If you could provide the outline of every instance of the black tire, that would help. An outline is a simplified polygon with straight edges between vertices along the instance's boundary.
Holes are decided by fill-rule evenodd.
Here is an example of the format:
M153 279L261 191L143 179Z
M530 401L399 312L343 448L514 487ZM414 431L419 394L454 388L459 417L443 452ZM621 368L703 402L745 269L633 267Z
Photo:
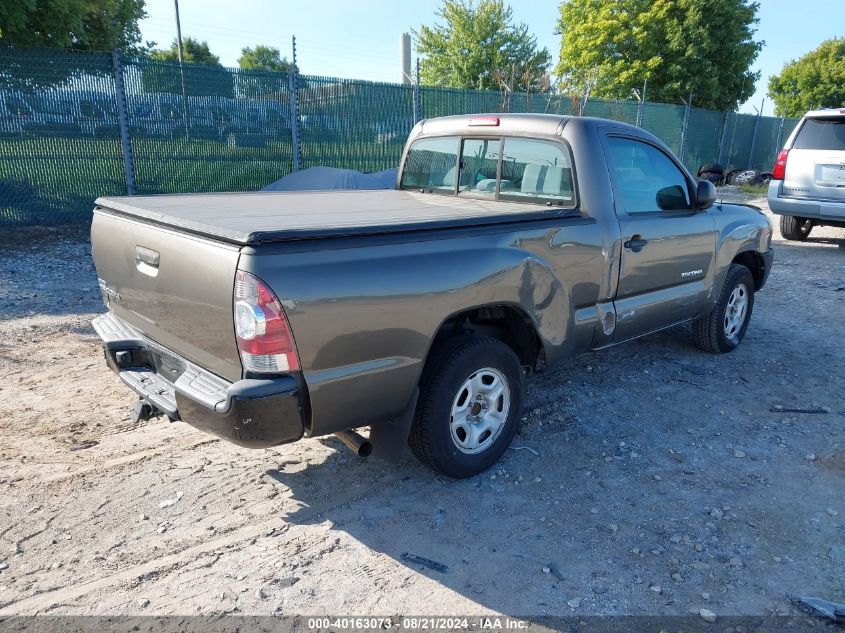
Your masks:
M452 478L467 478L483 472L498 460L510 444L518 428L524 401L525 377L519 360L510 347L495 338L472 335L446 341L433 351L424 371L420 384L420 393L409 437L410 449L423 464L436 471ZM510 405L504 422L495 436L488 436L489 445L480 452L468 454L458 447L451 428L453 404L461 397L462 386L475 373L485 368L495 369L504 377L510 396Z
M698 176L702 176L705 172L709 172L717 174L724 174L724 169L722 165L714 163L709 164L704 164L699 167L698 172Z
M746 170L738 169L732 169L725 173L725 180L726 184L734 184L734 177L739 173Z
M757 175L752 184L757 185L768 184L773 178L773 173L769 172L762 172Z
M805 241L809 236L813 226L812 221L801 217L789 216L783 215L780 220L780 230L783 237L788 240L793 241Z
M725 353L733 351L741 342L747 330L753 312L755 284L754 279L749 269L739 264L731 264L718 301L716 305L710 313L693 321L692 328L695 345L705 351L713 353ZM737 301L741 300L744 292L745 308L742 322L731 324L735 330L729 336L726 330L730 329L726 318L731 305L731 299L734 289L738 290L741 286L745 287L737 297Z
M714 184L718 186L723 184L723 176L721 173L709 172L703 172L699 177L700 180L707 180Z

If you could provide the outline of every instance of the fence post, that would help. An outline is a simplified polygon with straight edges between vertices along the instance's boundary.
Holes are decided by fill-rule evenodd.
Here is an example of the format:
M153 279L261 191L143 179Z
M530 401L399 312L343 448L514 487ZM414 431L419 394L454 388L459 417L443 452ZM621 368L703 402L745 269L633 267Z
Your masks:
M781 117L778 131L776 143L775 154L779 152L781 148L781 144L782 134L784 126L785 120L785 115Z
M681 145L679 154L679 158L682 163L684 162L686 145L686 140L688 123L691 107L692 95L691 93L686 103L685 112L682 125L681 138Z
M647 82L647 78L644 82L642 92L640 96L637 113L636 126L641 128L642 124L644 111L646 94Z
M420 87L420 66L419 59L417 56L416 63L416 79L413 85L412 99L413 115L414 124L418 123L422 118L422 107Z
M723 129L721 135L718 155L717 162L719 165L723 165L724 151L727 138L728 125L729 119L729 111L726 111L724 115Z
M751 144L747 163L748 168L753 169L753 162L755 149L758 133L759 124L762 111L760 111L755 119L755 121Z
M119 132L122 147L127 194L136 195L136 189L134 165L128 121L128 113L122 67L120 60L120 53L116 47L112 51L116 107L118 116Z
M288 73L289 85L291 141L292 141L293 167L293 171L299 171L302 167L300 131L300 120L298 108L298 69L294 65Z

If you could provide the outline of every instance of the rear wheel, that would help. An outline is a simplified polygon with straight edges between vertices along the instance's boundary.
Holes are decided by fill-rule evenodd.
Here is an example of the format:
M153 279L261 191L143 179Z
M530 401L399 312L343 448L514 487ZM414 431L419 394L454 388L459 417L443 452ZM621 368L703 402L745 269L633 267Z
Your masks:
M739 264L731 264L718 302L709 314L693 321L693 334L695 343L700 349L714 353L724 353L732 351L741 343L749 324L753 308L755 283L752 275L748 268Z
M806 218L791 216L781 216L780 223L780 230L783 237L788 240L793 241L805 241L808 237L813 227L813 221Z
M484 471L499 459L513 439L521 416L524 396L524 376L519 360L509 346L492 337L468 336L441 345L433 354L424 372L420 387L420 395L409 439L411 449L423 464L449 477L466 478Z

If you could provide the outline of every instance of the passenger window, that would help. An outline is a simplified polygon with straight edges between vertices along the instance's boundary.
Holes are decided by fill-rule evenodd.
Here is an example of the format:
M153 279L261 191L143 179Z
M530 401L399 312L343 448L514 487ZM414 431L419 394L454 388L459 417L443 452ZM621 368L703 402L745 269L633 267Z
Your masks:
M570 207L574 202L574 191L572 169L568 153L565 148L556 143L540 140L517 138L506 138L504 143L500 191L500 199L521 201L534 200L541 200Z
M462 148L460 166L460 177L459 192L478 194L494 198L496 191L497 168L500 145L500 139L464 139Z
M439 137L422 139L414 142L408 151L400 184L400 189L413 189L430 188L436 190L454 193L457 181L457 156L459 141L459 137Z
M628 213L642 213L691 209L687 180L683 173L667 155L652 145L631 139L611 137L608 142L618 198L617 207Z

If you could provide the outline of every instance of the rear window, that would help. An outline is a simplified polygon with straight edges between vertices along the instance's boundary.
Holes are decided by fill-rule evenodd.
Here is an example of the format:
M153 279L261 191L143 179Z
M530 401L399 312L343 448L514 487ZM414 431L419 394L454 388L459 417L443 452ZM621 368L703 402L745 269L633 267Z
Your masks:
M408 150L400 183L400 189L424 189L428 191L524 202L542 202L549 205L574 207L574 186L571 161L567 149L562 144L544 140L524 138L463 138L455 137L426 138L415 141Z
M819 119L807 118L804 122L793 144L793 149L824 150L845 150L845 119Z
M457 177L457 156L459 141L457 137L426 138L414 142L407 155L401 180L401 189L409 189L430 188L434 190L449 192L455 192Z

